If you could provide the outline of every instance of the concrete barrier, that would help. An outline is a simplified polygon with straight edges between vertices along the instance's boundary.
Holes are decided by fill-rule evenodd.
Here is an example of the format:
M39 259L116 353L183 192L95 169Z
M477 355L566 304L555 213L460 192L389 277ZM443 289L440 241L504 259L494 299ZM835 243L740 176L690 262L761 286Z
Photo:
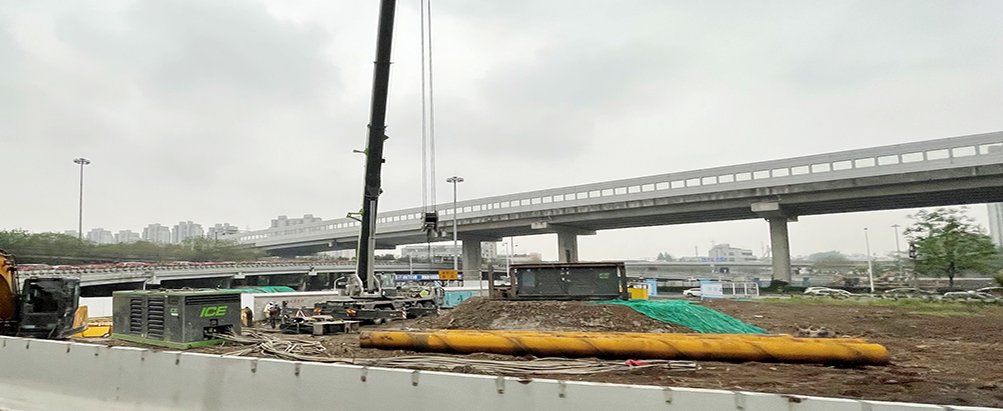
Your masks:
M0 339L0 409L22 411L63 410L91 411L156 410L250 411L255 410L322 410L389 411L405 409L465 410L609 410L622 408L677 411L731 410L740 411L857 411L984 410L988 408L880 402L729 391L606 384L536 379L522 380L515 378L351 366L223 356L6 337Z

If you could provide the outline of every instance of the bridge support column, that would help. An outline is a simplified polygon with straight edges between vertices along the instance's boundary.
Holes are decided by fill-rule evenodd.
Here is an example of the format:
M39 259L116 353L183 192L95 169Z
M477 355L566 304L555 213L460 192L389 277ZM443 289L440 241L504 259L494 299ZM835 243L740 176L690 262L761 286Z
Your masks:
M462 244L462 267L463 281L464 285L476 285L481 278L481 238L461 238Z
M578 248L577 233L558 231L558 249L559 261L563 263L574 263L579 261L578 252Z
M788 229L787 225L788 221L788 217L772 217L767 219L770 229L772 264L773 274L772 279L782 281L790 284L792 280L790 250Z
M544 229L551 230L558 235L558 260L563 263L574 263L579 261L578 245L577 236L582 235L595 235L597 231L559 224L551 224L548 222L536 222L530 226L534 229Z

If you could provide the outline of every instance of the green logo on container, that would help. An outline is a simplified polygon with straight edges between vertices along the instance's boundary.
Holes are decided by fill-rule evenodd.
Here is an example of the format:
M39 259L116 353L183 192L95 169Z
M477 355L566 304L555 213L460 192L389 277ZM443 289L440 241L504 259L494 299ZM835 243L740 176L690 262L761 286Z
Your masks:
M610 273L604 272L600 273L599 274L599 278L602 279L609 279L610 275Z
M227 306L208 306L201 309L200 317L208 317L221 316L225 315L227 310Z

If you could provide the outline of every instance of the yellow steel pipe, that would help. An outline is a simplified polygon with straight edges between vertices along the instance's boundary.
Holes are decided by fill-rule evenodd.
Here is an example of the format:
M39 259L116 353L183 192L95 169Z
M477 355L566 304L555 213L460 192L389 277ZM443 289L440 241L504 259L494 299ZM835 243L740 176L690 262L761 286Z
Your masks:
M852 338L797 338L787 335L705 334L673 334L570 332L432 330L430 330L432 331L365 331L360 334L360 346L364 348L397 349L430 352L457 353L465 354L479 352L546 357L592 357L603 358L744 361L857 365L883 365L889 362L887 350L883 346Z

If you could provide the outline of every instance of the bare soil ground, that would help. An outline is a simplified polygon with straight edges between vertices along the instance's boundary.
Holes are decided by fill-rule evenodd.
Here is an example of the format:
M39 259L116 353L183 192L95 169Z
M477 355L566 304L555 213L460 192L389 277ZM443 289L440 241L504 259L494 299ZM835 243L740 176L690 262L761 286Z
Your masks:
M799 329L823 327L834 335L862 337L887 347L892 357L892 365L879 367L839 368L818 365L788 364L700 362L701 370L684 372L655 369L635 370L579 376L541 375L536 377L603 382L752 391L876 400L1003 407L1003 307L982 307L967 317L947 317L916 313L913 308L725 301L704 301L707 306L778 334L798 334ZM660 323L623 306L598 305L580 302L507 302L472 299L451 310L446 310L438 317L396 322L366 329L480 329L645 332L690 332L684 327ZM386 351L359 348L357 334L302 338L320 339L332 356L371 358L416 354L408 351ZM204 347L196 351L227 354L239 347ZM487 359L519 359L497 354L476 354L469 357Z

